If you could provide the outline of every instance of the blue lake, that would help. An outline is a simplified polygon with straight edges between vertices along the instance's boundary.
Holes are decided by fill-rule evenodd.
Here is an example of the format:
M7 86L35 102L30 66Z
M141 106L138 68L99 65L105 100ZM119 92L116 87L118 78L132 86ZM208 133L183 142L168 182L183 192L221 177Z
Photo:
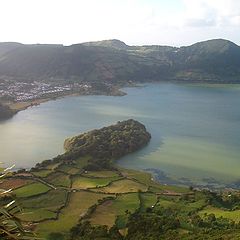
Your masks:
M221 182L226 183L240 179L240 85L203 85L162 83L160 84L149 84L139 87L123 89L128 95L121 97L99 96L89 96L69 97L47 102L20 112L10 120L0 123L0 161L8 165L15 163L18 167L32 167L38 162L55 156L63 152L63 142L65 138L93 129L109 125L121 120L133 118L143 123L152 135L151 143L140 151L125 157L118 162L123 166L136 169L156 168L162 170L174 178L188 178L194 181L200 181L204 178L214 178Z

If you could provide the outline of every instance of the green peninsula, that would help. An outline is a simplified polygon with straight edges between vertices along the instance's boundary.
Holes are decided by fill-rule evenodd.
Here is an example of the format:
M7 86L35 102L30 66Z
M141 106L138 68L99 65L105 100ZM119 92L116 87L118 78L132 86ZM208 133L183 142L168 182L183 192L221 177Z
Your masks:
M122 168L116 165L116 160L125 155L138 150L148 144L151 138L144 125L131 119L110 126L88 132L65 140L64 145L66 152L50 160L46 160L38 164L29 171L20 171L7 178L0 184L0 188L5 189L11 188L24 211L17 216L31 229L44 239L51 240L91 240L95 239L108 240L113 239L117 240L166 239L240 239L240 192L227 190L220 193L205 191L199 191L189 188L166 185L155 182L149 173ZM0 199L2 204L5 199Z

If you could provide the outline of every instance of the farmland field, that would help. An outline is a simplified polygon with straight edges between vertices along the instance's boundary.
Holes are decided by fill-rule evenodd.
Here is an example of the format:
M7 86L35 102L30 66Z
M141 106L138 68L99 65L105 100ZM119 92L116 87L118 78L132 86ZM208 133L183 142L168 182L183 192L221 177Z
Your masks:
M59 171L65 172L66 173L72 175L79 173L81 170L81 169L71 166L67 165L65 165L64 164L60 166L56 169Z
M240 210L231 211L223 210L218 208L210 207L206 207L206 208L198 213L202 216L204 216L204 214L211 214L211 213L215 214L216 217L222 217L230 219L236 222L240 222Z
M145 186L145 185L131 180L125 179L121 180L119 180L112 183L109 186L97 189L100 190L98 191L109 193L123 193L134 192L138 192L139 190L143 191L147 191L147 186Z
M67 192L63 190L50 190L45 194L25 199L21 201L21 206L24 208L47 208L53 210L57 209L65 204L65 203L67 196Z
M32 183L17 189L13 192L15 193L17 197L21 198L26 197L28 197L40 194L47 192L47 191L51 189L47 186L41 183Z
M115 180L119 178L120 177L116 177L100 178L95 178L91 177L91 178L79 176L75 176L73 179L72 188L77 189L84 189L100 187L108 185L110 183Z
M64 208L61 212L57 221L47 221L39 224L37 228L37 233L38 231L41 235L45 236L51 232L66 232L72 227L77 224L79 219L88 211L88 208L97 203L98 200L103 198L107 196L108 195L81 191L82 192L71 193L70 200L66 208Z
M33 172L35 171L31 172L36 176L39 177L43 177L43 178L48 176L52 171L53 170L45 169L43 170L37 171Z
M26 208L22 213L18 215L19 218L24 221L41 221L47 219L56 218L57 214L54 212L47 209L36 209Z
M101 178L112 177L116 177L120 176L118 174L118 172L114 171L86 171L83 175L87 177L97 177Z
M138 197L138 193L131 193L127 194L120 195L114 200L109 200L100 205L96 208L96 210L91 216L90 220L92 224L97 225L106 225L110 227L113 225L115 221L117 216L120 216L125 214L126 210L133 212L139 207L140 202Z
M6 190L11 189L15 189L17 188L25 186L23 185L27 185L34 182L32 180L18 179L7 179L9 180L2 181L0 184L0 188L2 189L6 189Z
M70 187L71 183L71 181L68 175L63 173L58 172L54 172L54 173L48 176L46 180L47 181L52 184L56 186Z
M152 193L141 193L140 197L141 201L141 210L145 210L147 208L154 206L156 203L158 198L157 198L156 194Z

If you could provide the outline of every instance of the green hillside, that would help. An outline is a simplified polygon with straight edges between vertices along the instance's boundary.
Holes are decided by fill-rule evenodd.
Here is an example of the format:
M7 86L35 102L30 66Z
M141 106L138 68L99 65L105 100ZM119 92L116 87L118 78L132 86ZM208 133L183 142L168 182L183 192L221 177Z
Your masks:
M80 82L91 83L98 82L112 84L125 84L129 82L154 81L164 81L168 80L183 81L232 82L240 82L240 47L229 41L221 39L211 40L194 44L190 46L177 48L168 46L129 46L118 40L114 39L108 40L71 45L72 46L38 44L32 45L26 45L15 43L0 43L0 77L22 81L32 81L36 80L74 82Z

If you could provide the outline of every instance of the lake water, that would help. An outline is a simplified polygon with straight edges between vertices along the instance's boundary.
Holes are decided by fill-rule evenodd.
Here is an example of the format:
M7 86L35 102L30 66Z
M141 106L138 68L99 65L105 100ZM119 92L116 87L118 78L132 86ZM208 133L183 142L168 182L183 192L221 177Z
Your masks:
M123 89L128 94L122 97L92 96L68 97L54 101L47 102L20 112L10 120L0 123L0 161L8 165L15 163L18 167L32 167L38 162L55 156L63 152L63 142L66 137L73 136L85 131L109 125L121 120L132 118L141 121L152 135L150 144L138 152L123 158L119 163L125 167L142 169L151 168L160 169L176 179L185 178L200 182L204 178L212 178L225 183L240 180L240 85L190 85L161 83L163 84L150 84L140 87Z

